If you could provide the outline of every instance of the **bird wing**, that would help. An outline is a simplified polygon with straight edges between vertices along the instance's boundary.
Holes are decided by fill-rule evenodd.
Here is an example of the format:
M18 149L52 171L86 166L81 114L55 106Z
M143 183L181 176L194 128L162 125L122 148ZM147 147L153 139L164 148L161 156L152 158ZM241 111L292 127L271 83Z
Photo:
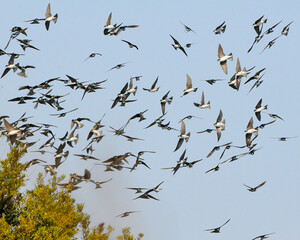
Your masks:
M236 71L237 73L241 71L241 68L239 58L237 58Z
M221 67L224 73L227 74L228 72L227 65L227 61L224 61L220 62Z
M181 137L178 141L176 148L175 148L174 152L178 150L181 146L183 142L183 140Z
M181 127L180 131L181 135L185 134L186 130L185 124L181 119Z
M218 57L221 58L225 56L224 52L223 51L222 47L219 43L218 50Z
M204 92L202 92L201 99L201 100L200 104L203 105L205 104L205 99Z
M179 43L171 34L170 36L173 40L175 44L179 44Z
M111 12L108 17L106 21L106 24L107 26L111 24L111 22L112 12Z
M264 182L263 182L254 188L256 188L257 189L263 186L266 182L265 180Z
M187 56L188 56L186 52L182 46L180 46L179 49Z
M186 73L187 82L186 83L186 87L187 89L192 88L192 81L189 75L187 74Z
M50 3L49 3L46 10L45 17L48 18L52 16L51 14L51 10Z

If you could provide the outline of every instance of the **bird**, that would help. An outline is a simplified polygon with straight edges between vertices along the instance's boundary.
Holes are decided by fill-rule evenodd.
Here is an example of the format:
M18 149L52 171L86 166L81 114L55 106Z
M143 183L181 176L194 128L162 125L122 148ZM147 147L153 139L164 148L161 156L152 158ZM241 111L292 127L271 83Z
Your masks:
M73 154L74 156L78 156L79 157L83 160L89 160L87 159L95 160L99 161L100 159L89 155L79 154Z
M184 117L185 118L180 119L179 124L182 119L182 121L186 119L187 119L191 120L190 119L194 118L203 119L192 115L188 115Z
M252 68L248 70L244 67L243 70L241 68L239 58L237 58L236 71L235 75L236 85L236 90L239 90L241 79L243 77L247 77L248 73L254 68Z
M228 73L227 66L227 61L228 59L232 61L233 61L233 57L231 52L229 55L225 55L223 51L223 49L221 45L222 44L219 44L218 49L218 57L219 57L217 61L219 61L222 69L226 75Z
M110 31L114 30L116 26L117 25L111 25L112 12L111 12L108 17L106 21L106 25L104 27L104 35L108 35Z
M21 66L19 64L18 69L21 71L17 73L18 76L26 78L27 77L28 77L26 73L26 69L30 68L34 69L35 67L31 65Z
M53 16L52 17L51 10L50 3L49 3L46 10L45 17L46 17L45 22L45 26L47 31L48 31L50 26L50 22L52 21L56 24L58 18L58 14L56 14Z
M215 84L215 83L220 81L224 81L226 79L209 79L205 80L201 80L201 81L205 81L211 85Z
M220 167L219 168L219 163L217 166L210 169L205 172L206 173L213 171L215 171L213 172L219 171Z
M27 20L24 22L29 22L31 24L39 24L41 20L42 21L45 21L46 18L41 18L43 19L37 18L33 18L35 19Z
M267 110L267 105L263 106L261 105L262 103L262 99L260 99L256 106L254 111L256 116L259 121L261 121L261 111L263 110Z
M247 190L251 192L254 192L259 188L261 187L267 182L265 181L259 184L259 185L255 187L251 187L245 184L242 184L247 187Z
M96 185L95 188L96 189L102 188L101 185L108 182L112 180L112 178L108 179L110 180L103 181L99 182L101 181L95 181L91 179L90 182L94 183Z
M262 69L257 72L244 83L245 84L246 84L251 81L254 80L258 80L260 78L260 74L267 68L264 68Z
M253 24L254 29L259 36L262 30L263 24L266 23L267 23L267 19L263 19L264 15L263 16L256 20Z
M170 93L170 89L162 98L160 101L161 108L162 112L162 114L165 114L165 107L166 103L171 104L171 103L173 99L173 97L169 97L168 99L168 94Z
M164 117L166 113L163 114L159 117L156 119L145 128L146 129L152 127L152 126L161 122L162 122L162 118Z
M73 109L69 111L57 114L48 114L51 116L65 117L67 114L72 112L78 110L78 108L74 108L76 109Z
M179 49L187 56L188 56L184 49L176 39L171 35L170 36L173 40L174 44L172 44L172 45L175 50Z
M128 87L128 81L121 90L120 92L115 99L111 107L111 109L114 108L121 99L122 98L124 97Z
M210 229L206 229L205 231L210 231L212 233L220 233L220 229L230 221L230 220L229 218L226 222L219 227Z
M196 33L196 32L186 25L181 22L180 22L184 27L185 30L188 34L188 32L192 32Z
M270 122L264 123L263 123L256 127L257 129L260 128L258 129L263 129L264 127L273 123L277 120L276 119Z
M201 99L201 100L200 104L195 102L194 103L195 106L200 108L201 109L210 109L211 105L210 107L210 101L209 101L205 104L204 96L204 92L202 92Z
M250 146L251 142L251 137L253 133L255 136L256 138L258 134L258 130L257 128L253 128L253 118L252 116L248 123L247 128L247 130L245 130L245 136L246 142L246 146Z
M137 48L135 49L139 50L138 46L133 44L128 41L124 40L120 40L122 41L126 43L127 43L130 48Z
M262 51L260 54L262 53L267 49L272 47L275 43L275 41L282 35L279 35L279 36L270 41Z
M19 67L19 63L15 64L14 63L14 57L15 59L14 55L12 55L9 60L8 62L8 66L7 64L6 67L1 77L2 78L12 69L14 72L17 71L18 67Z
M184 92L182 96L186 95L191 92L196 92L198 88L193 88L192 85L192 81L189 75L187 73L186 75L186 89L182 92Z
M186 49L187 48L189 48L193 45L197 43L189 43L185 44Z
M282 21L281 19L281 21L277 23L271 27L266 30L262 35L269 34L273 32L274 32L274 28L279 25Z
M136 194L141 193L143 192L141 191L148 189L146 188L127 188L125 189L135 190L136 192L135 191Z
M272 137L270 138L277 139L279 141L287 141L289 139L296 138L299 136L294 136L292 137Z
M132 213L141 212L139 211L129 211L125 212L115 217L122 217L120 218L127 217Z
M214 125L216 129L217 135L217 140L219 141L221 137L221 131L225 130L225 120L226 119L222 120L223 116L222 110L220 110L219 114L216 121Z
M178 142L174 151L174 152L178 150L181 146L184 140L185 140L187 143L190 137L190 132L188 133L186 133L186 129L185 124L182 120L181 123L180 135L178 136L179 138Z
M269 235L275 234L275 232L272 233L264 234L256 237L251 240L256 240L257 239L262 240L268 238Z
M126 135L122 134L120 135L126 138L128 138L126 139L130 142L132 142L136 140L144 140L144 139L133 137Z
M221 25L217 26L215 30L212 31L216 34L220 34L225 32L226 29L225 20Z
M110 71L114 69L119 69L125 66L127 63L120 63L122 64L118 64L107 71Z
M248 49L247 53L248 53L253 49L254 45L258 43L263 37L265 35L262 35L258 34L255 38L250 48Z
M282 35L287 36L288 35L290 23L291 25L293 22L294 21L291 22L282 29L281 34Z
M283 119L279 116L277 114L265 113L267 114L271 117L275 119L279 119L283 121L285 120Z
M102 54L100 53L94 52L96 53L92 53L82 62L84 62L90 58L93 58L98 55L98 56L102 56Z
M11 144L15 144L14 143L16 140L18 136L19 135L23 132L22 131L21 129L12 127L12 126L8 121L7 122L5 118L3 118L4 125L7 133L6 134L7 140L11 142Z
M149 92L157 92L158 91L160 87L156 87L156 85L158 81L158 77L159 78L158 76L152 85L150 89L144 88L142 89Z
M210 151L206 157L207 158L209 158L211 155L212 157L212 155L215 151L219 151L221 148L222 147L230 145L232 142L228 142L230 143L223 144L218 146L216 146Z
M22 97L18 97L11 99L8 100L9 102L18 101L18 104L23 104L27 103L24 101L29 100L37 99L35 97L25 96L20 96Z

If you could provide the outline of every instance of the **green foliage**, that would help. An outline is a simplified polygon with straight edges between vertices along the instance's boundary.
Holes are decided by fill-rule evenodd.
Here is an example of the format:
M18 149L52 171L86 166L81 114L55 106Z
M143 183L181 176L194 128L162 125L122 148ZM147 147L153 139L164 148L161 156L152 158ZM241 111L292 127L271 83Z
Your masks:
M42 174L40 173L36 181L36 185L34 189L21 192L20 188L25 186L25 172L29 165L20 163L20 159L26 152L26 148L20 143L19 145L12 147L6 159L0 161L0 239L11 240L67 240L71 239L98 240L110 240L110 235L113 230L111 226L105 227L104 222L94 227L90 227L90 216L83 212L83 204L77 204L74 198L71 197L68 189L58 189L56 184L62 181L64 177L59 177L53 176L46 183ZM130 234L130 228L124 228L121 236L117 237L118 240L140 240L143 235L141 234L136 238Z

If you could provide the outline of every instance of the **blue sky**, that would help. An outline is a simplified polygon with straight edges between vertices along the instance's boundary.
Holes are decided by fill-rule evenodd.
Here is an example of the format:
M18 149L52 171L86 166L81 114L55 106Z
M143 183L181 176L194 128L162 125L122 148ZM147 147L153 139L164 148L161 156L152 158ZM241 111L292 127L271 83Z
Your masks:
M78 130L80 138L67 160L58 170L58 174L83 173L85 168L91 170L92 178L101 181L113 177L112 181L95 190L91 183L82 183L80 189L71 193L77 200L85 204L85 209L91 216L94 224L101 222L113 225L117 232L124 226L131 226L134 233L145 233L144 239L251 239L261 234L275 232L269 239L296 239L299 222L299 190L297 186L300 180L298 169L300 165L298 155L299 137L285 142L280 142L269 137L299 136L298 122L299 84L296 73L297 69L299 29L299 1L206 1L161 1L108 1L50 1L52 14L58 13L58 22L50 25L50 30L46 31L44 24L31 25L23 21L44 16L48 1L33 1L21 2L1 1L0 6L3 11L0 17L1 49L5 47L10 35L10 29L15 26L28 27L27 34L33 45L42 51L27 49L25 56L15 60L22 65L33 65L37 68L27 70L28 78L21 78L10 71L0 82L0 115L10 115L9 121L15 120L25 112L32 117L31 123L45 122L60 126L52 131L60 138L69 130L71 119L79 117L88 117L97 122L105 112L103 121L105 138L95 146L96 150L93 155L103 160L129 151L135 154L142 150L153 150L155 154L144 155L145 161L152 170L139 166L136 171L104 172L104 166L95 166L93 161L83 161L75 157L86 145L86 136L92 127L92 123L85 123L85 127ZM60 119L48 115L57 112L49 106L41 106L35 111L31 102L21 105L6 101L12 98L27 94L17 90L22 85L33 85L54 77L66 78L65 73L81 80L93 82L107 80L103 85L104 89L89 94L81 101L82 92L65 87L60 82L54 83L52 94L69 94L62 106L68 111L78 106L78 110ZM244 131L250 118L254 116L254 126L271 121L267 114L262 114L262 121L258 122L253 113L256 104L262 97L264 105L268 104L268 112L280 115L285 121L278 120L273 124L260 130L256 142L261 149L252 156L247 156L233 163L221 165L220 172L204 174L207 170L217 165L221 150L207 159L205 157L214 146L229 142L235 145L245 145ZM185 121L187 131L191 132L190 140L174 153L178 132L165 130L155 127L143 129L161 114L159 99L169 90L174 99L171 105L167 105L166 122L171 121L170 126L180 130L179 120L188 114L203 118ZM244 68L255 67L250 76L262 68L266 68L263 85L247 94L252 83L242 85L238 92L230 88L227 83L230 77L234 74L237 56ZM136 96L130 98L138 100L123 107L110 108L112 101L131 76L142 75ZM264 37L248 55L247 51L256 36L252 23L263 15L268 19L266 29L283 20L273 33ZM142 122L132 121L125 130L128 135L145 139L132 143L111 133L109 127L119 128L133 115L147 109L146 120ZM103 27L110 12L112 12L112 22L141 25L135 29L128 29L117 36L103 36ZM161 201L139 199L131 200L137 196L125 187L153 187L162 181L163 190L154 195ZM181 169L173 176L171 172L160 168L174 166L185 148L190 161L204 158L191 169ZM217 142L216 133L195 134L199 131L212 128L221 108L226 122L226 130L222 132L221 140ZM217 60L217 50L220 42L226 54L233 52L233 61L228 61L228 75L224 74ZM172 41L169 34L176 38L182 45L190 42L197 43L187 50L188 58L180 50L175 51L171 45ZM271 48L259 54L268 42L279 35L283 27L292 21L289 35L280 37ZM186 82L186 73L191 76L194 86L199 90L181 98ZM211 109L198 109L192 104L199 101L204 90L206 101L211 100ZM213 235L203 230L221 225L230 218L230 222L222 229L220 235ZM53 156L28 153L24 161L39 157L53 163ZM142 90L151 86L158 75L159 92L151 94ZM248 192L242 184L255 186L264 181L268 182L255 193ZM225 20L227 27L224 34L216 35L211 31ZM222 78L227 79L212 86L201 80L211 78ZM23 53L16 41L12 41L7 51ZM246 151L234 148L227 152L224 159ZM141 211L126 218L115 218L120 212ZM139 46L139 51L127 47L122 38ZM113 65L128 62L124 68L107 72ZM99 52L103 55L82 62L91 52ZM3 71L10 58L1 55L0 61ZM41 166L31 168L31 177L44 170ZM180 21L192 28L196 33L186 33ZM37 135L35 139L40 139L38 145L48 140L42 135ZM1 145L4 150L9 148L3 139ZM135 158L129 158L131 167ZM0 158L6 154L1 151Z

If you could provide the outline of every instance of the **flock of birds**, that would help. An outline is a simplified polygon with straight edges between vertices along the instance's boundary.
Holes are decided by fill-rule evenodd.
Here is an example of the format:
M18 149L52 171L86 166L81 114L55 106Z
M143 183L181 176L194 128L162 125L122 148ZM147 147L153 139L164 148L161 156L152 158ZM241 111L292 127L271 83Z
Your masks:
M45 170L52 175L57 174L56 170L63 164L79 140L78 130L84 127L83 121L91 124L86 138L88 142L82 153L73 155L87 161L88 160L100 161L100 159L92 156L95 146L104 138L102 121L105 115L100 119L96 121L86 117L75 118L71 120L71 131L58 139L54 130L57 126L46 123L33 123L28 120L34 116L26 116L25 112L21 117L13 121L6 115L0 116L0 127L1 135L5 136L12 145L18 142L24 143L30 150L38 141L30 142L26 139L39 134L46 136L47 140L32 152L37 152L42 155L46 153L53 155L54 163L50 164L41 159L33 159L27 163L27 167L37 164L43 165ZM19 91L27 90L25 95L13 98L7 101L22 104L32 101L34 110L48 105L59 112L50 116L62 118L78 110L78 107L64 112L63 104L69 94L61 95L51 94L54 89L54 83L60 83L74 91L81 91L81 101L89 93L93 93L104 88L102 86L107 80L91 83L83 82L67 74L65 79L56 77L32 86L26 85L20 87ZM245 135L245 143L240 146L234 145L230 142L213 147L206 157L210 157L217 151L223 149L219 159L220 161L231 148L246 149L241 153L221 161L215 167L208 169L206 173L218 171L221 165L235 161L246 156L252 155L262 147L256 148L257 144L255 141L260 130L278 120L283 120L279 115L266 112L267 108L260 99L253 111L256 118L260 122L262 111L274 120L255 126L252 116L246 126ZM27 28L13 27L6 48L0 50L0 56L9 56L9 60L1 77L1 81L5 81L4 77L12 70L20 77L27 77L26 70L36 68L30 65L22 66L18 63L15 63L18 58L25 55L6 51L12 41L18 41L24 52L29 48L39 51L36 47L30 44L31 40L21 38L27 35ZM131 171L136 170L141 165L150 169L143 157L144 154L154 154L155 151L139 151L136 155L130 152L113 156L106 160L95 164L105 166L105 171L111 171L127 169ZM129 98L136 95L137 89L136 82L140 80L143 76L134 76L126 83L116 95L111 107L124 106L138 100ZM90 171L86 168L83 174L71 173L67 183L58 183L59 186L64 187L71 191L78 189L81 182L88 182L95 184L95 188L101 188L102 184L109 182L112 178L105 181L97 181L93 179ZM173 99L168 90L160 100L161 115L146 126L147 129L156 125L160 128L171 131L178 131L170 126L170 122L164 122L167 114L166 107L172 103ZM125 138L131 142L144 140L125 134L126 127L134 121L141 122L147 120L145 116L149 109L133 114L122 127L118 128L109 127L114 134ZM265 36L271 34L281 21L264 31L262 31L268 20L262 16L252 24L257 35L248 52ZM117 36L123 31L139 27L139 25L124 25L120 23L112 24L112 13L110 13L103 30L104 35ZM254 68L242 68L238 57L237 60L236 71L227 84L238 91L241 85L242 78L247 78ZM138 194L135 199L152 199L158 201L159 199L153 195L161 190L162 181L156 186L148 188L142 187L132 187L128 188ZM191 168L203 159L188 161L185 149L174 166L161 169L172 171L173 175L183 168ZM184 142L188 143L191 133L186 130L185 121L197 117L189 115L180 120L181 126L177 144L174 143L174 152L180 150ZM212 128L197 132L198 134L216 132L218 142L221 138L221 134L225 129L226 123L221 109ZM31 24L38 24L44 21L47 32L51 22L56 23L58 19L58 14L52 15L49 2L44 18L37 18L26 21ZM227 60L233 61L232 53L226 55L220 43L217 50L218 61L224 73L228 75ZM265 67L246 80L245 84L253 81L254 83L249 92L261 85ZM280 37L287 36L292 21L282 29L281 34L269 42L263 49L261 53L273 46ZM191 47L194 43L182 45L171 35L173 49L182 51L184 55L188 56L185 49ZM191 78L187 73L186 78L186 87L183 91L182 97L197 91L198 88L193 87ZM201 109L210 109L210 101L206 102L204 92L202 92L200 103L194 102L194 106ZM159 76L148 89L144 86L143 90L151 94L159 91L160 87L157 87ZM216 34L224 34L226 29L225 21L212 32ZM254 192L265 185L265 181L254 187L244 184L249 192ZM229 223L229 218L225 223L218 227L205 230L213 233L219 233L222 227ZM138 46L126 40L121 40L131 48L139 50ZM207 83L212 85L225 79L206 79ZM273 232L254 237L253 240L268 238ZM125 67L127 63L120 63L108 70L109 71ZM95 52L90 54L84 61L103 55ZM116 217L126 217L130 214L139 211L127 211ZM186 32L194 32L191 28L182 23ZM136 159L131 167L128 160L131 156ZM294 137L278 137L280 142ZM55 152L48 151L49 148Z

